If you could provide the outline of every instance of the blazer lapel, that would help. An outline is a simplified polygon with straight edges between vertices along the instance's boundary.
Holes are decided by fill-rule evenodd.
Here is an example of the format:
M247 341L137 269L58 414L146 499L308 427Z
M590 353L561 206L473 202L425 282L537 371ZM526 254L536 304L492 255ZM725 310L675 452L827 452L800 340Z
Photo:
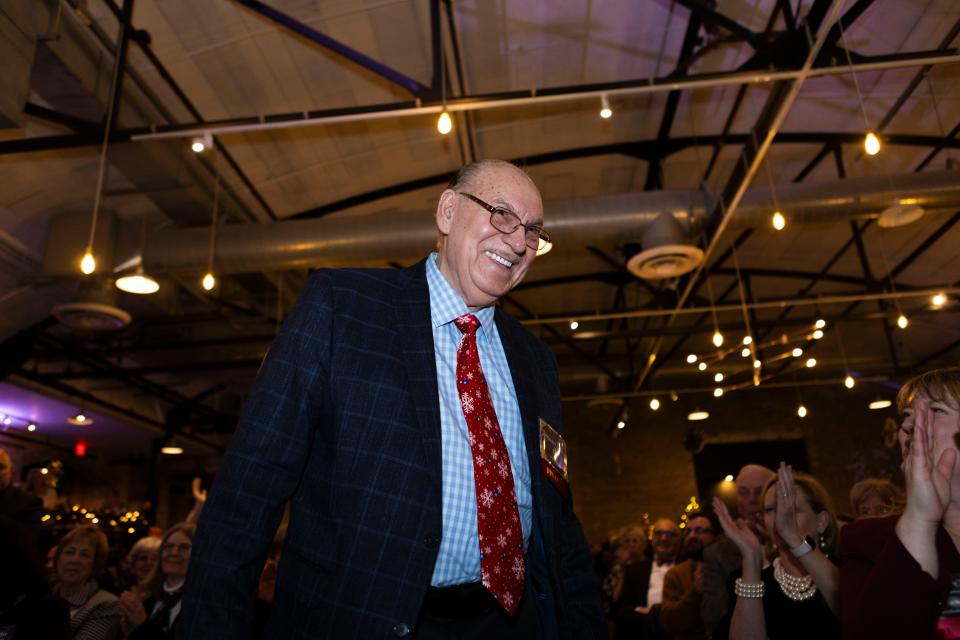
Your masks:
M440 477L441 463L441 433L439 399L433 334L431 324L429 290L426 279L425 264L424 260L405 270L408 279L397 293L394 307L396 311L398 335L401 341L401 350L409 382L409 388L418 418L426 456L425 467L437 486L438 494L441 486Z

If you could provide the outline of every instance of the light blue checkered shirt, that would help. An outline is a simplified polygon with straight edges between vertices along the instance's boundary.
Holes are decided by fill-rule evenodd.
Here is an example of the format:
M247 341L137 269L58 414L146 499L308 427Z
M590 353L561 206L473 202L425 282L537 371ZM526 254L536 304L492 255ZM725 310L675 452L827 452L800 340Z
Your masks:
M470 311L436 266L438 254L433 253L427 261L426 272L429 291L440 404L442 447L442 538L431 584L439 587L479 581L481 577L473 464L466 421L460 404L455 375L457 349L462 335L452 320ZM482 325L476 334L481 365L510 457L524 538L525 548L529 539L532 511L529 468L520 413L510 370L495 322L493 307L486 307L474 313Z

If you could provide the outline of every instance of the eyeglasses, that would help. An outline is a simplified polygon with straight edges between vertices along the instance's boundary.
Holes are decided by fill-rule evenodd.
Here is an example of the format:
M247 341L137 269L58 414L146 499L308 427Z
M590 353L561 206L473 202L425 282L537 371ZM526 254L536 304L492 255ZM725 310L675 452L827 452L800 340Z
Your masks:
M460 195L469 199L484 208L491 214L490 219L491 225L498 231L505 234L512 234L520 227L524 227L524 236L526 246L536 251L542 245L550 242L549 236L540 225L525 225L516 214L502 207L495 207L468 192L456 192Z
M664 530L665 531L661 531L653 530L653 536L656 537L676 538L680 536L677 532Z
M171 552L177 550L183 553L189 552L192 547L192 543L173 543L167 542L160 547L163 552Z
M688 531L694 533L698 535L702 535L706 533L715 533L715 530L711 527L693 527L688 529Z

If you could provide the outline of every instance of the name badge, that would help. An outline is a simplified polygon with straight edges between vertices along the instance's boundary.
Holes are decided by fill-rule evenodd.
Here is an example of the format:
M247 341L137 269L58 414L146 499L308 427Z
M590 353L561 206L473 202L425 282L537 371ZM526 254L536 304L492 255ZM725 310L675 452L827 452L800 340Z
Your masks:
M564 498L569 497L568 470L568 465L566 444L562 436L544 420L539 418L541 466L546 476Z

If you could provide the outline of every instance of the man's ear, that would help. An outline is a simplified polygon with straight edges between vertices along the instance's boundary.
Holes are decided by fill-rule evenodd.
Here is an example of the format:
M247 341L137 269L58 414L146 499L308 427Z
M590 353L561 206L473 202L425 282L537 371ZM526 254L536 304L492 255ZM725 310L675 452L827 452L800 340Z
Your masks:
M457 194L452 189L447 189L442 193L437 206L436 217L437 227L441 234L448 235L452 226L452 221L455 210L455 201Z

